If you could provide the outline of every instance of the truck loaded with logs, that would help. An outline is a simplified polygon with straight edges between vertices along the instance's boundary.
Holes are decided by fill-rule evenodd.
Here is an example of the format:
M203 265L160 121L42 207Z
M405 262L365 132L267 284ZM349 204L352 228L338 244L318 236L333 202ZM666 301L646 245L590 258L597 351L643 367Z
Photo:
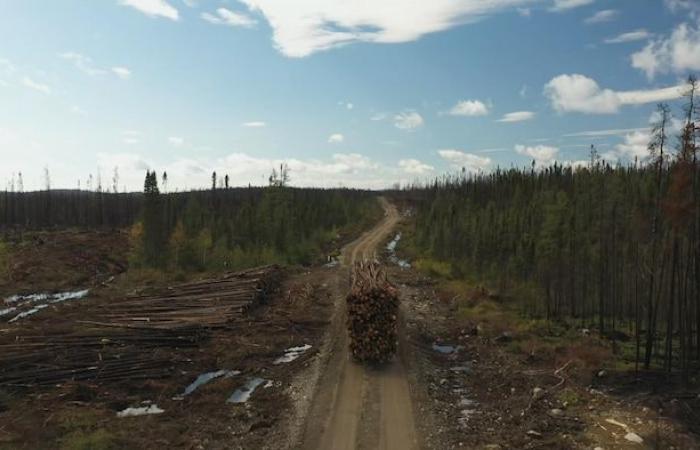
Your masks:
M347 322L350 346L350 350L355 360L361 362L382 364L390 360L397 351L397 337L399 300L397 289L389 282L385 273L377 261L362 261L355 264L351 276L351 288L346 300L347 306Z

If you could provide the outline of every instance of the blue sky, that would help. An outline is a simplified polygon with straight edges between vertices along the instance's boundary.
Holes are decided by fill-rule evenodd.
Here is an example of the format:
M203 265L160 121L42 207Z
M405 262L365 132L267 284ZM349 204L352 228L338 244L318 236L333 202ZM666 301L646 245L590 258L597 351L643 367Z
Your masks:
M230 174L233 185L263 184L273 165L289 162L293 185L381 187L432 177L464 167L471 171L556 162L575 164L586 159L591 142L610 161L628 161L645 153L650 117L657 101L668 101L678 109L682 83L688 74L700 70L700 2L685 0L378 0L372 2L340 0L55 0L0 0L0 181L11 184L21 170L24 189L41 188L48 167L52 188L96 187L98 176L104 189L111 188L117 166L119 190L141 189L145 169L168 170L172 190L208 186L212 170Z

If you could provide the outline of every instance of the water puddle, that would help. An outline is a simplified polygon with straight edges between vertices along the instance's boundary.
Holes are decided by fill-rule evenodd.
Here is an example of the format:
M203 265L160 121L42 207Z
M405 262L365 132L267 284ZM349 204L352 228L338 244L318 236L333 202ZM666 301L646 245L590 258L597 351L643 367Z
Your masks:
M52 293L40 293L25 295L14 295L4 299L4 303L8 308L0 310L0 317L5 316L20 309L20 312L7 322L12 323L35 314L50 305L65 302L70 300L81 299L87 296L89 292L88 288L83 290Z
M406 269L411 267L411 265L408 261L398 258L396 254L396 248L401 238L401 234L400 232L396 234L393 240L392 240L387 244L386 248L389 253L389 259L392 263L397 265L402 268Z
M173 400L183 400L185 396L187 396L191 394L199 388L204 385L215 379L223 377L225 378L229 378L240 374L240 371L232 370L216 370L218 371L207 372L200 375L189 385L186 388L183 393L177 396L173 397Z
M451 354L459 352L460 351L462 347L458 345L459 346L445 345L440 345L436 343L432 344L432 349L440 353L445 354Z
M18 314L14 317L7 322L9 323L13 323L17 321L35 314L41 310L48 307L50 305L44 304L40 304L42 305L37 305L37 306L26 311L24 311Z
M238 389L231 395L227 401L229 403L243 403L247 402L257 387L263 383L267 381L267 380L260 378L252 378L242 387Z
M0 317L11 314L13 312L16 310L16 307L11 307L4 309L0 309Z
M130 417L134 417L148 415L161 414L165 412L164 410L160 408L155 404L151 404L151 405L139 407L130 407L118 412L117 413L117 417L121 418Z
M275 365L292 362L298 358L313 346L307 344L302 346L297 347L293 347L286 350L285 351L284 355L276 359L273 363Z

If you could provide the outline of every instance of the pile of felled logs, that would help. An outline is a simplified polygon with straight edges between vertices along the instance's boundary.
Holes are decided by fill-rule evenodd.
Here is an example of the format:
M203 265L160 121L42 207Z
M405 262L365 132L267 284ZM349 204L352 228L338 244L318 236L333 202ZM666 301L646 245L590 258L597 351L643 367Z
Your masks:
M397 351L397 335L399 299L397 290L389 281L377 262L364 261L355 264L353 269L351 290L346 299L347 307L347 322L350 344L350 350L355 360L370 363L384 363L390 360Z
M123 301L113 302L101 313L98 321L106 325L168 329L173 329L195 325L210 327L221 326L238 318L252 308L266 301L270 293L279 286L280 270L278 266L266 266L245 271L226 274L220 278L177 285L148 295L132 296Z

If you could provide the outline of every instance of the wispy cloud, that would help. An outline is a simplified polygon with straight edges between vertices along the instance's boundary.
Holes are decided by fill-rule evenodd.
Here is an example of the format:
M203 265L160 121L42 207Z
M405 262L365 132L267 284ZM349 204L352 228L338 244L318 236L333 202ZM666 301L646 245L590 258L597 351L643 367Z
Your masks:
M112 67L111 71L120 78L123 79L129 79L131 76L131 72L128 68L116 66L118 67Z
M609 22L617 18L619 14L618 10L611 9L602 10L597 12L584 20L584 24L591 25L602 23Z
M502 118L498 120L498 122L509 123L526 121L531 120L535 117L535 113L530 111L516 111L518 112L513 112L505 114Z
M595 0L554 0L552 7L549 9L554 12L561 12L584 6L591 4L595 2Z
M257 21L248 16L248 15L237 12L222 7L217 9L214 13L205 12L201 14L202 19L213 24L230 26L233 27L240 27L249 28L256 25Z
M30 78L26 76L22 80L22 85L28 88L42 93L47 95L51 95L51 90L49 86L45 84L37 82Z
M595 130L587 131L565 134L561 136L565 137L603 137L623 135L639 131L647 131L649 130L648 126L643 128L619 129Z
M184 138L176 136L172 136L168 138L168 142L172 145L176 147L179 147L183 145L185 141Z
M259 128L266 127L267 123L263 121L250 121L249 122L245 122L241 125L244 127L251 128Z
M650 38L653 35L645 29L640 29L634 31L623 33L619 35L612 38L605 39L604 42L607 44L615 44L633 42Z
M120 0L120 4L131 7L151 17L163 17L175 21L179 20L179 14L178 10L165 0Z

